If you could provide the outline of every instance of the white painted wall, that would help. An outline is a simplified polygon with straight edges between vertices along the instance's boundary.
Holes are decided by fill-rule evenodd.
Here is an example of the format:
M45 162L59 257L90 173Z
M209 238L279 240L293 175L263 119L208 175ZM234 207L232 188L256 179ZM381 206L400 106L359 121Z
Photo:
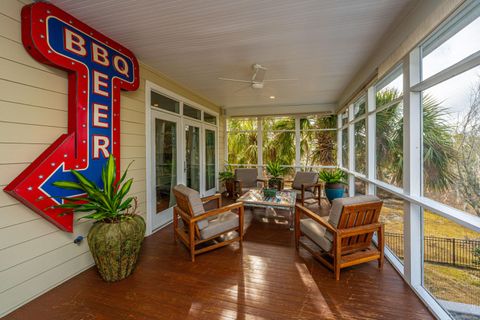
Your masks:
M67 77L65 72L36 62L24 49L21 42L20 11L24 3L16 0L2 0L0 7L0 189L4 187L21 172L45 149L59 136L67 131ZM0 190L0 317L6 314L93 265L93 260L89 252L87 242L83 241L80 245L73 244L73 239L79 235L87 235L91 222L75 222L73 234L61 231L7 194ZM121 96L121 167L125 168L130 161L135 160L128 174L135 179L131 192L139 200L139 212L145 216L146 209L145 196L146 185L145 136L145 83L146 79L195 101L218 112L219 108L142 64L140 71L141 81L139 90L132 92L123 92ZM219 150L220 156L225 152ZM221 139L220 148L224 145Z

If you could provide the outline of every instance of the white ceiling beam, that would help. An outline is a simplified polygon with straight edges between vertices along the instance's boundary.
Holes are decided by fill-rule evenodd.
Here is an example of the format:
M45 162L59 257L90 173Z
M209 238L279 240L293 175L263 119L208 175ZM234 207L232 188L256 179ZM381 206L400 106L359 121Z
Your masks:
M337 105L333 103L327 104L299 105L293 105L275 106L277 105L259 106L233 107L232 108L224 109L224 115L229 116L235 117L242 116L257 116L280 115L288 115L307 114L328 113L332 113L337 109Z

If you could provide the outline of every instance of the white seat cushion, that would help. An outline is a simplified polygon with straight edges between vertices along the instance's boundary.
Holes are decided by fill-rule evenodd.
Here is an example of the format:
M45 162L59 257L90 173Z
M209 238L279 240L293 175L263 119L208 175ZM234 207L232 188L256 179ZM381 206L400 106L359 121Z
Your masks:
M296 198L297 200L301 200L302 193L301 190L293 189L292 189L296 194ZM304 198L305 196L305 199L313 198L314 197L314 193L310 191L305 191Z
M241 188L241 193L244 194L250 190L252 188Z
M220 214L214 219L210 220L207 227L206 227L199 231L202 239L207 239L220 234L228 230L239 226L239 219L238 215L230 211Z
M312 219L309 218L305 219L300 219L300 231L307 236L312 240L323 250L327 252L331 251L332 245L332 241L325 237L326 232L326 228Z

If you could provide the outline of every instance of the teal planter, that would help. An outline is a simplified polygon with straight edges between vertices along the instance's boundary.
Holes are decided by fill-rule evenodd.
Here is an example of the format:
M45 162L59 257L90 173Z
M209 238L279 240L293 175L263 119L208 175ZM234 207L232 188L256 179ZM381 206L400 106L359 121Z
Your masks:
M328 188L328 186L326 186L325 192L327 199L331 202L335 199L344 197L344 188L342 184L341 187L342 188Z

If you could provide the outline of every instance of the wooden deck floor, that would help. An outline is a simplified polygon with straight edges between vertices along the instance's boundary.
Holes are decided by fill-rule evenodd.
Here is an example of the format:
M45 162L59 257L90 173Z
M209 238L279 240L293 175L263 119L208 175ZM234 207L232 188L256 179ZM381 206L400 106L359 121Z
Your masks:
M382 272L378 270L375 262L365 264L342 271L341 280L336 282L332 274L303 250L299 254L295 253L293 235L284 224L278 224L273 221L266 223L256 218L246 234L243 250L236 244L198 256L196 263L191 263L186 249L179 243L175 244L172 239L172 230L170 226L145 239L140 261L134 274L126 280L112 284L104 283L92 268L38 298L9 315L5 319L86 319L299 319L433 319L430 313L388 262Z

